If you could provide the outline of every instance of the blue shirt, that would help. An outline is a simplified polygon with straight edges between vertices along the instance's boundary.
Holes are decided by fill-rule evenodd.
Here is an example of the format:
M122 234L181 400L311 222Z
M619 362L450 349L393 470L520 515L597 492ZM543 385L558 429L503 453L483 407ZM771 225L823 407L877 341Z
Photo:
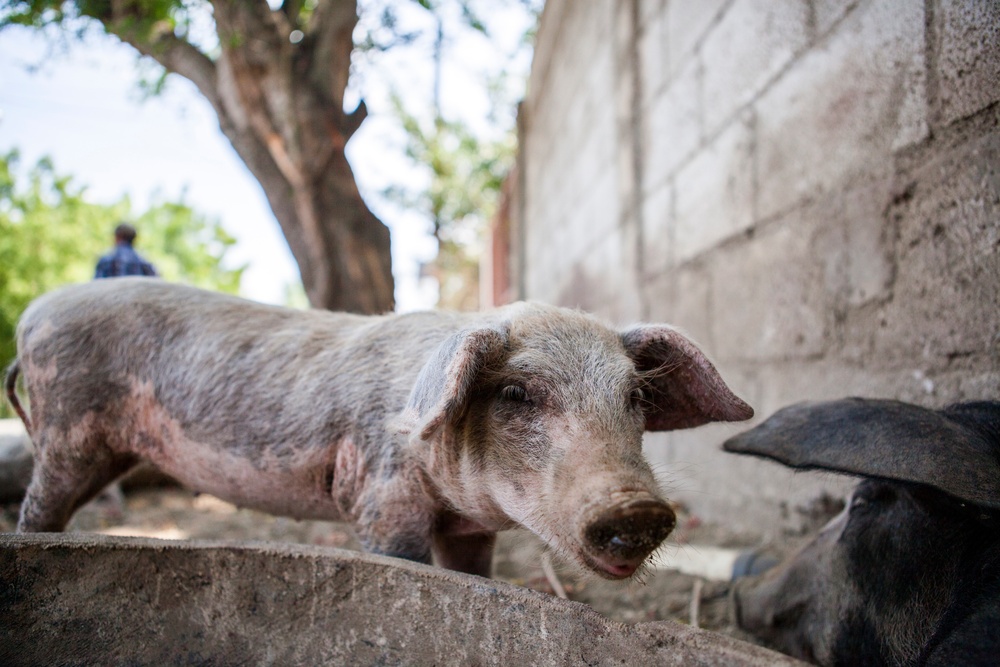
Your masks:
M97 265L95 273L95 279L125 276L156 276L157 274L152 264L145 260L129 245L123 243L115 246L114 250L101 257Z

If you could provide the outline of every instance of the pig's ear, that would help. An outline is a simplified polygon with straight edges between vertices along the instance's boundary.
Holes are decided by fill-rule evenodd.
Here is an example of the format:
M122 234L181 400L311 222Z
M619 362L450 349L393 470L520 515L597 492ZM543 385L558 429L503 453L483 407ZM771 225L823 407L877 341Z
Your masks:
M626 350L647 383L645 388L649 394L646 409L646 431L662 431L689 428L716 421L741 421L753 417L753 409L731 391L706 356L688 339L670 327L654 325L640 325L622 333L621 338Z
M827 470L855 475L930 485L961 499L987 507L1000 508L1000 403L981 402L957 405L940 412L892 400L850 398L827 402L805 402L783 408L756 427L724 442L725 451L768 457L794 468Z
M464 413L470 392L482 370L498 361L505 350L507 339L507 331L501 328L488 327L459 332L440 344L423 367L413 387L406 407L395 423L396 431L424 440L430 439L446 424Z

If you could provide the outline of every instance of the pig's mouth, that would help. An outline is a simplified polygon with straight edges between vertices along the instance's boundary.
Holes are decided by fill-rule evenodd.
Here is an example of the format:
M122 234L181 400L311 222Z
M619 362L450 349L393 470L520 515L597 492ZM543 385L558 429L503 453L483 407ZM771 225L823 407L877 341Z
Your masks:
M673 529L676 522L675 514L665 502L646 495L615 506L588 522L582 533L581 548L578 553L585 565L598 574L608 579L624 579L632 576L652 552L657 548Z
M605 560L595 556L592 556L585 552L581 552L580 556L588 568L605 578L618 580L629 578L634 574L645 559L645 557L637 561L621 561Z

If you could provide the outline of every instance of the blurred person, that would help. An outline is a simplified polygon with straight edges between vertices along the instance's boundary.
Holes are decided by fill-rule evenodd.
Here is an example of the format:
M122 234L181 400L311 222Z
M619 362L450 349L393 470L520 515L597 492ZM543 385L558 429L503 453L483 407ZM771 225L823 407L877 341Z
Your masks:
M126 276L158 276L154 266L138 254L132 246L138 233L133 225L123 222L116 226L114 233L115 247L99 259L95 271L94 279L112 278ZM102 490L94 500L95 505L108 521L117 522L125 516L126 508L125 498L119 482L115 482Z
M125 222L118 224L114 231L115 245L114 249L101 257L97 264L95 272L95 279L108 278L124 276L154 276L158 275L153 265L138 254L133 248L133 244L137 235L135 227Z

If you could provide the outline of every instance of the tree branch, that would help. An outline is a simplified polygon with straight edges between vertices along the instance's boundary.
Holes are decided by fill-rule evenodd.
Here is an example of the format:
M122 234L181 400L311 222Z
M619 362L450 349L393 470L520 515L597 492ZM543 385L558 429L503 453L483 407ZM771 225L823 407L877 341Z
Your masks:
M345 114L341 129L343 130L345 137L345 142L350 139L368 115L367 107L364 100L360 100L358 105L354 111L349 113Z
M298 28L300 25L300 16L303 5L303 0L284 0L281 7L281 10L292 28Z
M279 46L288 43L288 33L291 29L280 12L272 12L266 0L210 0L214 10L217 31L223 50L238 49L248 61L256 66L267 67Z
M222 48L220 59L220 91L223 97L223 105L230 111L237 126L251 126L260 140L270 149L275 160L293 186L302 180L301 173L302 148L295 118L296 95L291 64L291 46L287 39L289 30L282 14L271 10L264 0L212 0L217 30Z
M358 21L356 0L324 0L319 3L311 16L306 32L311 42L311 52L309 60L309 79L327 98L336 108L338 112L343 112L343 94L346 89L350 72L351 54L354 48L353 31Z
M144 55L152 58L170 72L177 74L191 81L206 98L217 112L221 111L221 102L217 86L217 72L215 63L198 49L185 40L170 35L159 38L156 42L151 44L132 38L128 35L115 33L125 42L131 45Z
M144 55L152 58L169 71L189 79L209 101L216 110L220 110L215 63L195 46L183 39L179 38L169 29L158 29L157 23L151 27L137 20L136 8L132 2L116 0L103 6L103 11L87 14L102 23L107 32L114 35Z

